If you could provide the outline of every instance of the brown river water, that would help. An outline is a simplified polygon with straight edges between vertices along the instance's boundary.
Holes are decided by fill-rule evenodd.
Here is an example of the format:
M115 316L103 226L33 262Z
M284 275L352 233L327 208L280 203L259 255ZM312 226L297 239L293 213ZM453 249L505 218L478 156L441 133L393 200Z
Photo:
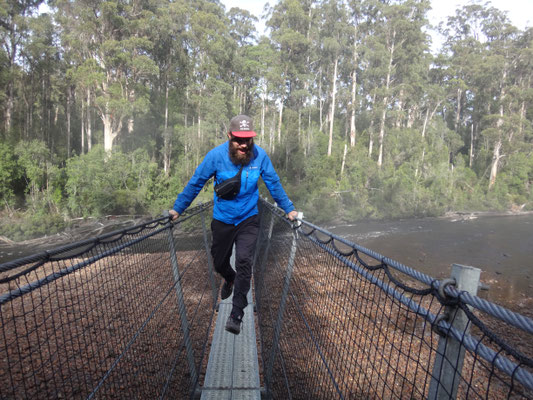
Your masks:
M481 281L485 289L478 292L479 296L508 307L519 310L533 309L533 214L509 215L495 215L478 213L438 218L408 219L393 221L370 221L334 226L324 226L327 230L412 268L439 279L449 277L452 263L474 266L481 269ZM52 245L48 244L44 247L33 244L29 246L0 246L0 264L15 259L69 242L68 238L63 237ZM124 227L119 224L108 228L114 230Z
M331 226L327 229L338 235L426 274L439 279L449 277L452 263L461 264L481 268L481 282L484 289L478 292L479 297L513 308L533 308L533 214L511 215L493 215L480 213L438 218L410 219L394 221L377 221L361 222L345 225Z

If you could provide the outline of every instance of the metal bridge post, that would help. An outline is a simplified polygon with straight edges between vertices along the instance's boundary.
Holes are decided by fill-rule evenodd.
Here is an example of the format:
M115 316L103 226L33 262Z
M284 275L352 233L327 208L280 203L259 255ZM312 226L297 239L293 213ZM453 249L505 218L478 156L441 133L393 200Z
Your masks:
M213 263L209 245L207 235L207 230L205 222L205 210L201 212L202 220L202 225L204 241L204 244L206 251L208 263L208 271L210 283L212 291L213 300L213 304L215 307L218 299L218 291L216 287Z
M267 244L263 258L260 265L261 269L263 267L268 257L270 246L272 234L274 223L275 216L271 211L271 217L267 238ZM260 244L260 240L258 240L256 252L256 257L258 254L258 252Z
M191 387L195 387L198 377L195 364L193 351L191 343L189 331L190 331L188 322L186 312L183 294L181 286L176 252L172 230L173 226L170 221L168 224L168 238L171 264L174 280L175 288L178 304L178 310L181 322L181 326L184 336L184 342L186 351L190 374ZM163 215L168 216L168 211Z
M441 336L439 340L437 352L432 372L428 398L433 400L456 399L458 386L460 382L462 369L464 360L465 350L461 343L451 336ZM455 281L457 291L465 291L473 295L477 294L481 270L475 267L453 264L452 268L451 276ZM468 319L464 312L457 306L452 307L447 306L445 312L449 316L448 320L453 327L466 335L469 331Z
M266 240L267 241L265 251L262 258L261 262L259 265L259 269L263 270L267 259L270 247L275 215L271 212L271 217L267 235ZM253 267L255 270L255 267L259 253L259 251L261 244L261 238L258 238L256 250L254 256L254 260ZM261 300L261 285L255 285L256 289L256 306ZM264 218L262 216L261 220Z
M283 321L283 317L287 299L290 283L292 276L297 245L298 234L296 228L293 231L293 238L287 266L287 271L284 282L276 324L274 328L274 335L273 342L269 358L268 360L267 371L265 378L267 390L266 398L268 399L272 398L271 387L271 381L274 363L276 357L279 344L279 339L281 332ZM298 214L298 218L302 219L303 215L300 211Z

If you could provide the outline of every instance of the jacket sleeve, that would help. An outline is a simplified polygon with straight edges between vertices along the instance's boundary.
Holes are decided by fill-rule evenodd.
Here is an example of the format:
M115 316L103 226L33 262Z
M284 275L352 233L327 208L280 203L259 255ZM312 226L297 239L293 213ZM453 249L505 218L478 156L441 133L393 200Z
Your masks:
M295 208L293 204L287 195L281 184L279 177L276 172L269 157L265 153L265 156L262 162L262 168L261 175L271 195L278 205L280 207L287 213L294 210Z
M205 184L215 173L215 164L213 155L210 151L201 163L197 168L195 172L182 192L178 195L173 207L174 210L180 214L187 209L192 202L194 200Z

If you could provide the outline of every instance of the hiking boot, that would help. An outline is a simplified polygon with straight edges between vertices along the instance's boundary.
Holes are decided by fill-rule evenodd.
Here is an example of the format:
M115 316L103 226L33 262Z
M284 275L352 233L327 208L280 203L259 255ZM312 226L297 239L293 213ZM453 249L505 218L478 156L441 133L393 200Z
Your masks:
M233 288L233 282L231 282L225 281L222 287L221 292L221 299L223 300L228 298L232 294Z
M228 318L225 328L225 330L236 335L240 334L241 327L240 327L242 320L234 317L231 314Z

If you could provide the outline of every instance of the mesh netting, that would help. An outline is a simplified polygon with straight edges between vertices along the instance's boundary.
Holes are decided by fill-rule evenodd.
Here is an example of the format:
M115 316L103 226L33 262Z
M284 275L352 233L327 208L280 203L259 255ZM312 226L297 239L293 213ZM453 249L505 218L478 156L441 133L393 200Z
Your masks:
M202 229L202 215L206 209L194 210L171 230L168 217L0 266L1 319L0 340L0 364L1 398L170 398L189 396L197 385L213 315L214 303L207 265L207 256ZM177 270L172 266L169 247L171 237L174 242L178 261ZM189 364L195 364L192 372Z
M439 296L437 281L426 284L388 265L386 259L373 257L351 246L341 243L325 231L319 231L305 224L296 229L279 215L279 211L262 201L262 224L255 271L256 298L267 392L275 399L334 398L367 399L481 398L486 399L515 398L533 398L531 383L531 347L520 348L524 341L531 342L531 334L485 315L479 309L475 311L457 299ZM459 333L450 327L460 315L465 308L467 324ZM511 333L517 337L515 343L510 343ZM461 349L458 353L451 351L456 344ZM477 318L484 320L486 324L475 324ZM459 360L463 353L464 359L462 368ZM443 381L451 378L452 385Z

